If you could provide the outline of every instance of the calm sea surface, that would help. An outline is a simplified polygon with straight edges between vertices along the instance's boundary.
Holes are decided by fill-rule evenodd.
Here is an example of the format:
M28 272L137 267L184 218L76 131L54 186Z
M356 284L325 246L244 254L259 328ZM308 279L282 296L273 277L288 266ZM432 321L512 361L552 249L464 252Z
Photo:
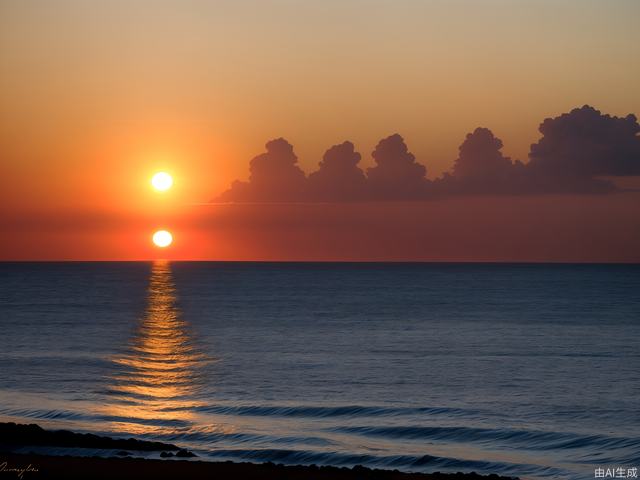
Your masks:
M331 264L187 263L0 263L0 420L172 442L194 450L202 459L264 461L297 464L364 465L413 471L473 471L517 475L526 478L594 478L595 467L640 467L640 266L600 265Z

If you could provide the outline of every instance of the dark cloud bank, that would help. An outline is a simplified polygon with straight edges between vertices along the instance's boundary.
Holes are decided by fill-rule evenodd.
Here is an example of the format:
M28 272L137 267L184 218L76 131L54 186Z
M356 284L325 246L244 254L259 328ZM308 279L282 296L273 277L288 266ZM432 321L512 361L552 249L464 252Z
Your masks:
M486 128L479 128L465 137L451 171L436 180L426 179L427 168L416 160L400 135L396 134L381 140L372 153L375 166L364 171L357 166L362 157L348 141L330 148L324 155L317 170L308 176L300 169L292 146L283 137L266 143L267 151L254 158L250 164L250 177L248 182L237 181L215 201L226 202L327 202L422 200L455 195L481 194L608 193L618 191L614 183L602 177L640 175L640 126L634 114L623 118L607 115L586 105L557 117L545 119L539 128L542 138L531 146L528 164L502 155L502 141Z

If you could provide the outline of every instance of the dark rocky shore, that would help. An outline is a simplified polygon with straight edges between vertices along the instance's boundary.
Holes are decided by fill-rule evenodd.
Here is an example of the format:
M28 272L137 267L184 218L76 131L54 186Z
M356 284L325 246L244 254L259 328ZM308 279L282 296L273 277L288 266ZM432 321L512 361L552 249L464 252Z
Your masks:
M179 479L202 478L223 479L232 478L253 480L262 479L307 480L479 480L505 480L513 477L501 477L497 475L481 475L474 473L408 473L391 470L372 469L358 466L351 468L342 468L326 466L287 466L270 463L259 464L228 462L211 462L196 460L184 460L179 457L196 457L193 453L172 444L131 439L116 439L90 434L82 434L65 431L47 431L36 425L21 425L13 423L0 423L0 478L37 479L46 478L91 479ZM41 452L37 453L30 451L31 446L35 451L44 448L84 448L103 452L89 456L53 455ZM141 452L155 452L164 458L174 457L170 460L160 459L133 458Z

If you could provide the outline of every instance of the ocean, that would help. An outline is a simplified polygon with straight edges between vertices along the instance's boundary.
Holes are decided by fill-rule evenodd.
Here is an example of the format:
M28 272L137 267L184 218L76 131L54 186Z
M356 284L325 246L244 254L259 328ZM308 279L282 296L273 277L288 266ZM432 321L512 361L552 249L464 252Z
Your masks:
M157 262L54 263L0 263L0 422L37 423L44 427L171 442L196 452L200 459L391 468L407 471L459 471L515 475L525 478L594 478L595 468L640 467L640 265L273 263Z

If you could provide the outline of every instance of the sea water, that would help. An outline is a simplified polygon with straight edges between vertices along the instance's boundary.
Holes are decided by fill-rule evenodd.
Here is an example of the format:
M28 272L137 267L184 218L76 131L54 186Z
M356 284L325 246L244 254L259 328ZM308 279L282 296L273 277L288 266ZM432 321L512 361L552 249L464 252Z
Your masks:
M36 423L46 427L163 441L193 450L201 459L392 468L408 471L472 471L536 478L594 478L596 468L640 468L640 265L273 263L157 262L116 263L0 263L0 421Z

